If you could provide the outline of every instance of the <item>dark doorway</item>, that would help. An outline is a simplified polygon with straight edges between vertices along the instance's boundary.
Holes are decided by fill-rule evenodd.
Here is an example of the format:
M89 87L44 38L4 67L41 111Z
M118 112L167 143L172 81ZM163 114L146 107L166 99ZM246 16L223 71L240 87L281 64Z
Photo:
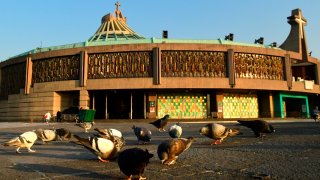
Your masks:
M94 107L96 111L95 115L95 119L106 119L106 92L104 91L95 91L93 92L94 100Z
M285 109L286 117L304 117L302 116L306 113L305 106L305 99L295 98L284 98L283 100L285 103Z
M109 118L112 119L129 119L130 109L130 93L127 92L115 91L111 93L108 93L108 108Z
M142 92L135 92L133 93L132 94L132 118L135 119L144 119L144 93Z

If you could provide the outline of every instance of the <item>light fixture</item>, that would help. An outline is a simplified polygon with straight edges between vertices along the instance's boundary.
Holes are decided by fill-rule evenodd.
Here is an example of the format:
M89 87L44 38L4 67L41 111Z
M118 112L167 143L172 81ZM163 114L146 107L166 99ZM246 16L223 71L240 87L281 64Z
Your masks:
M233 41L234 37L234 34L233 33L229 33L229 35L225 36L225 40Z
M264 42L264 38L262 37L258 38L260 39L255 39L255 44L262 44L262 46Z
M162 34L162 38L167 39L168 37L168 31L167 30L163 30Z

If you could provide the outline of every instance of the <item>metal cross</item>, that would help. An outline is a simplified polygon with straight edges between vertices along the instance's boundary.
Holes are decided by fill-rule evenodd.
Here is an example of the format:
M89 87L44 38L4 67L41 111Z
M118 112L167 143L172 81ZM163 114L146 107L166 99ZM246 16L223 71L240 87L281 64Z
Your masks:
M115 4L116 5L116 9L118 12L120 5L119 1L118 0Z

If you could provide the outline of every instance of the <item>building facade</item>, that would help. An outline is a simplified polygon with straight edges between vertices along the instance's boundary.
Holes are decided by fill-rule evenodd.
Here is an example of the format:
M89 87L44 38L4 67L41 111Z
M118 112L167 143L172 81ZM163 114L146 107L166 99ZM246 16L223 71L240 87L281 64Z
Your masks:
M319 105L319 93L320 65L319 60L311 56L308 52L306 36L304 28L307 21L303 17L300 9L293 10L292 15L288 17L288 22L291 26L291 30L287 38L282 45L264 45L260 42L249 44L235 42L231 39L223 40L183 40L163 38L145 38L132 30L126 23L126 19L121 12L117 2L115 12L104 16L96 33L86 42L43 48L38 48L9 59L0 63L0 80L1 84L0 93L1 100L0 107L0 120L30 120L35 121L40 120L43 114L48 111L55 114L71 107L96 109L96 119L153 119L169 114L172 119L190 119L219 118L223 119L291 117L309 117L312 109Z

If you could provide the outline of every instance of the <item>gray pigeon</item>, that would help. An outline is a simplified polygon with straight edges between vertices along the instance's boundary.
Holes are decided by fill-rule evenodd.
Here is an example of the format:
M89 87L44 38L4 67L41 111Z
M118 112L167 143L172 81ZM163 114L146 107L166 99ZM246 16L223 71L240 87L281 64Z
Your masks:
M132 128L134 132L134 133L136 136L138 140L138 143L143 142L145 145L146 143L151 141L151 135L152 135L151 131L143 127L136 127L134 124Z
M220 124L215 123L211 123L206 125L200 129L200 134L208 137L215 140L215 141L212 142L212 144L217 145L217 144L221 144L223 140L227 137L234 136L240 133L240 130L235 128L234 129L228 128Z
M90 130L93 126L95 123L93 122L81 122L83 123L79 123L75 124L75 125L80 127L84 129L86 134L87 132L88 134L88 130Z

